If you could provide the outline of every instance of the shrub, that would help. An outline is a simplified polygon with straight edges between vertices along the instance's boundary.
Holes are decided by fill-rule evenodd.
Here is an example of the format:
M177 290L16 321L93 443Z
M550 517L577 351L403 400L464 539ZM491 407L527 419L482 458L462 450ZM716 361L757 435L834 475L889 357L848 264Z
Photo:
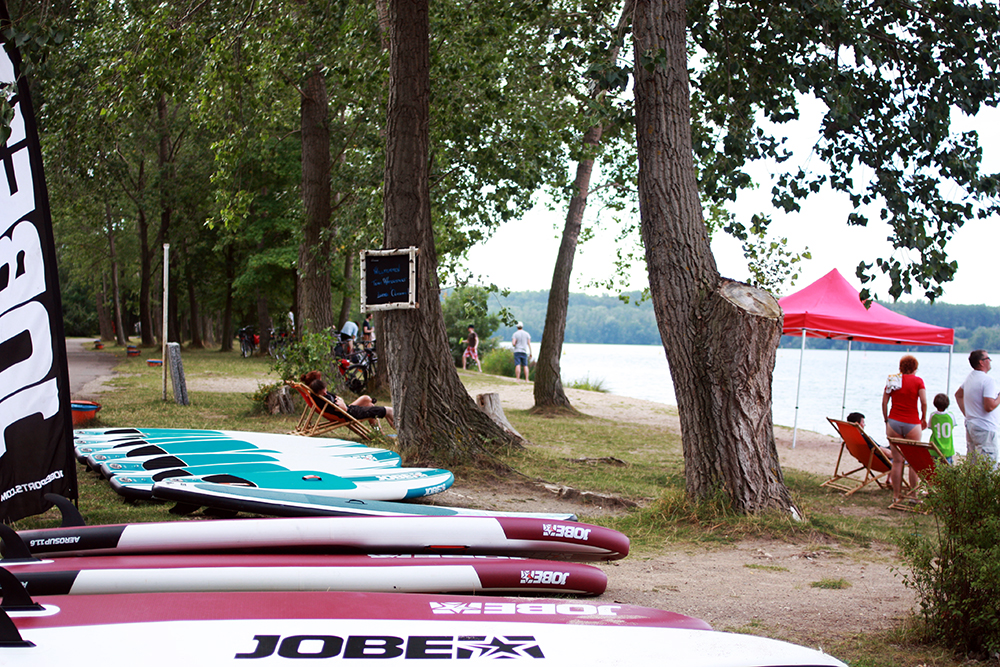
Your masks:
M316 333L306 333L301 340L287 344L284 358L275 359L272 365L274 371L284 380L292 379L297 380L303 373L313 370L320 370L326 378L331 381L338 376L333 364L335 360L333 350L339 339L338 334L331 331L324 331Z
M483 372L498 375L514 378L514 366L513 351L508 348L496 348L491 351L481 358ZM534 378L535 361L529 360L529 378Z
M996 604L1000 596L1000 472L989 462L981 459L973 462L967 460L955 466L940 466L925 502L935 516L936 535L928 535L915 531L902 539L902 559L911 567L911 573L904 577L904 583L917 592L928 638L965 653L994 655L1000 648L1000 607Z

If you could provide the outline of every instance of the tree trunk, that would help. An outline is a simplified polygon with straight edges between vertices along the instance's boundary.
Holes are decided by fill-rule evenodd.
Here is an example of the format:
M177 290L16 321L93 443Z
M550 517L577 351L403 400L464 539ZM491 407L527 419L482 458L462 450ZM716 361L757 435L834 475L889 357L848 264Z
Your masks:
M235 250L231 243L225 250L225 299L220 330L220 352L229 352L233 350L234 331L232 322L233 306L233 286L236 271Z
M387 142L384 187L384 224L386 248L418 247L420 253L417 268L418 309L384 311L379 338L395 406L400 446L410 459L447 465L474 460L513 443L513 439L478 408L461 383L450 353L439 297L440 293L436 275L437 259L430 214L429 179L429 35L428 0L390 0L389 5L390 45L390 76L386 131Z
M124 347L128 338L123 326L120 291L118 277L118 267L116 247L112 221L111 216L111 207L106 202L106 220L108 232L109 251L111 264L111 274L115 332L115 338L118 345Z
M351 283L353 279L353 271L355 254L348 250L344 260L343 279L344 288L338 321L341 328L344 324L350 318L352 305L352 296Z
M301 284L298 293L299 303L300 333L320 331L334 326L331 303L331 285L330 256L328 236L331 215L330 140L328 100L324 75L317 66L306 81L300 104L302 156L302 194L305 217L302 243L300 247L298 267Z
M185 270L185 278L187 285L187 291L189 310L191 337L190 347L197 349L204 349L204 344L202 334L198 303L196 293L194 275L191 259L187 252L187 246L186 242L182 241L182 248L184 252Z
M748 513L771 509L795 511L778 462L771 415L771 378L782 321L781 310L770 293L719 277L702 216L691 147L689 90L684 0L637 0L634 17L636 126L640 166L638 184L642 232L655 313L671 371L681 424L687 492L692 498L704 499L720 489L729 497L735 510Z
M110 312L107 306L108 301L106 276L102 274L101 281L101 289L95 298L97 311L100 336L100 340L105 341L115 340L115 335L114 326Z
M259 289L255 289L256 305L258 327L260 334L260 340L258 354L265 356L269 353L271 338L270 332L273 327L273 322L270 316L266 297L262 295Z
M564 230L554 270L547 306L546 318L538 357L536 362L533 392L535 404L533 410L542 411L553 409L573 410L561 383L561 353L564 340L572 269L590 187L595 155L605 128L600 124L595 124L585 133L583 140L585 155L578 163L573 196L569 203ZM620 39L624 36L631 22L634 9L634 0L626 0L616 27L616 34ZM620 50L619 41L615 41L608 54L608 63L616 64ZM592 92L592 97L599 98L604 91L595 86Z
M576 178L574 184L575 193L569 204L563 235L558 253L549 294L545 323L538 357L536 362L534 391L534 410L557 409L572 409L569 399L565 395L561 381L560 363L567 316L570 282L575 254L587 201L594 162L593 157L586 157L578 162ZM588 130L583 139L586 150L595 150L601 141L602 125L595 125Z

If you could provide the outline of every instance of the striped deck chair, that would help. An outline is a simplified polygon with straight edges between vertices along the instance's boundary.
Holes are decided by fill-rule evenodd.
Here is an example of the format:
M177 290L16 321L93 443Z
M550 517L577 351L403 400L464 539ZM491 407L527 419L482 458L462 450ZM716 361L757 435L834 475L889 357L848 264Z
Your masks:
M906 461L917 474L919 480L918 484L890 505L890 509L923 513L927 514L930 510L921 509L922 500L925 490L925 485L932 484L937 465L949 465L948 461L934 443L897 438L889 438L890 443L896 446Z
M891 470L892 461L884 452L857 423L827 418L842 437L842 442L833 476L820 485L843 491L848 496L873 482L881 488L889 488L889 481L885 478ZM842 470L852 466L855 462L861 464L849 470ZM845 450L849 456L845 457Z
M372 430L368 425L357 420L324 396L318 396L307 386L299 382L289 381L285 383L295 389L303 399L305 406L295 429L292 434L312 437L322 435L341 427L346 427L364 439L370 439L374 438Z

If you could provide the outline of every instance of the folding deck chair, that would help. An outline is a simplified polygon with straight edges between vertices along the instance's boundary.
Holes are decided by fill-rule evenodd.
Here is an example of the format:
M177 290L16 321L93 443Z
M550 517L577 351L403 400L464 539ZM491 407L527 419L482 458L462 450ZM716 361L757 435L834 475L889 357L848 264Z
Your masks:
M372 429L367 425L357 420L324 396L319 396L313 393L309 387L299 382L287 381L286 383L297 391L303 399L305 406L295 429L290 433L305 436L319 436L338 428L345 427L352 431L364 439L373 439Z
M917 485L911 489L897 501L890 504L890 509L923 513L925 514L930 511L920 509L924 486L933 483L937 465L949 465L947 460L937 446L933 443L897 438L889 438L890 443L896 447L910 466L917 474L919 480Z
M833 476L820 485L843 491L848 496L874 482L881 488L889 488L888 480L884 479L891 470L892 464L891 460L882 450L864 431L857 423L827 418L842 437L842 442ZM845 450L861 466L848 470L841 470L852 465L844 455Z

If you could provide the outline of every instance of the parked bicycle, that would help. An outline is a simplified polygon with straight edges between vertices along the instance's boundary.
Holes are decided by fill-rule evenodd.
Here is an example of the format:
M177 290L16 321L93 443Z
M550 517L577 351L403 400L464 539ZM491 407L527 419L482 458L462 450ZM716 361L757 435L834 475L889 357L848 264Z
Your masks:
M237 331L237 337L239 338L242 357L250 357L256 349L259 339L254 333L251 326L245 326Z
M360 395L366 393L369 381L375 377L377 368L377 357L374 345L356 351L347 357L339 360L337 368L347 389L356 394Z
M270 340L268 352L272 358L285 360L287 357L287 347L293 340L293 334L289 332L277 332L272 330L270 336Z

